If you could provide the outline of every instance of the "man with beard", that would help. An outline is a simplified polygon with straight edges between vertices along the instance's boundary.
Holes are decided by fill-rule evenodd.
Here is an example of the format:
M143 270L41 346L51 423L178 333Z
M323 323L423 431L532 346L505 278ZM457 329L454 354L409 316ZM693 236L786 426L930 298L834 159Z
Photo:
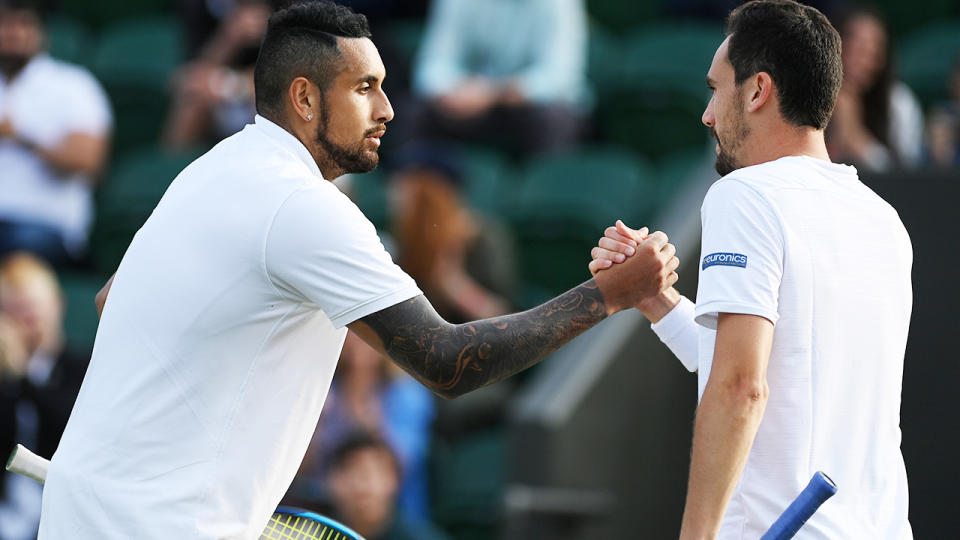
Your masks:
M789 0L753 0L730 13L727 39L719 46L706 78L713 95L701 119L717 140L717 170L723 177L710 188L702 207L702 249L696 306L672 289L640 305L658 334L690 371L698 370L700 403L696 420L687 499L680 536L684 539L720 538L727 539L759 538L818 469L834 478L840 491L807 522L797 538L846 538L907 539L913 537L907 515L907 479L900 447L899 415L904 354L911 310L912 244L895 210L859 181L855 168L830 162L823 136L835 104L842 76L839 35L819 11ZM626 256L641 236L619 222L594 249L591 270L598 277Z
M93 357L61 443L52 459L43 496L40 539L256 539L296 473L318 419L348 327L442 397L454 397L524 370L607 316L660 292L676 280L674 250L662 233L650 234L630 261L528 312L457 325L442 320L413 283L389 258L369 220L329 181L347 172L368 172L377 165L380 140L394 114L381 86L386 73L363 16L326 1L298 4L271 16L255 70L258 117L254 125L223 141L180 173L130 245L107 291Z
M112 118L106 95L95 79L84 69L52 58L44 53L45 40L42 11L39 0L0 0L0 172L0 256L20 250L28 250L59 266L83 252L93 214L92 187L107 159Z

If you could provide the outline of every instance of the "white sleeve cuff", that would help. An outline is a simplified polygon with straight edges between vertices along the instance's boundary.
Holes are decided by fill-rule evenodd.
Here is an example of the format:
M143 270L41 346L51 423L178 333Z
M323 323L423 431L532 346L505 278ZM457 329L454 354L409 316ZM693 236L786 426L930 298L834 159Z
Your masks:
M698 368L699 328L694 320L695 304L685 297L681 296L680 303L659 321L651 324L651 328L659 338L674 354L688 371L695 372Z

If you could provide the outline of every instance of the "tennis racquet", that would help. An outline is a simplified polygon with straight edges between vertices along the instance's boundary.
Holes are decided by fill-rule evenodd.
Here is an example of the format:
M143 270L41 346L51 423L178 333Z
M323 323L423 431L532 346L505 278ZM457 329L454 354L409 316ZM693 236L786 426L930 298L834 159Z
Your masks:
M347 527L327 517L300 509L279 506L272 516L259 540L364 540L361 536ZM7 462L6 469L44 483L49 466L49 461L35 454L23 446L18 444L11 454Z
M837 486L827 475L818 471L812 478L806 487L781 515L761 538L761 540L787 540L794 537L797 532L825 501L834 495L837 491Z

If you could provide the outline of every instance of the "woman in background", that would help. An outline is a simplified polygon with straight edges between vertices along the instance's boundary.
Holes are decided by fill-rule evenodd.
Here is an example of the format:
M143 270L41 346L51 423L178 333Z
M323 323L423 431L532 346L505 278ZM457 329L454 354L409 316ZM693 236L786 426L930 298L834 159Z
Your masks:
M894 77L891 43L883 22L876 12L861 7L837 12L832 19L842 38L842 55L844 78L832 120L826 131L828 149L833 159L855 165L866 171L880 172L900 168L914 168L921 163L923 155L923 112L913 93L905 84Z

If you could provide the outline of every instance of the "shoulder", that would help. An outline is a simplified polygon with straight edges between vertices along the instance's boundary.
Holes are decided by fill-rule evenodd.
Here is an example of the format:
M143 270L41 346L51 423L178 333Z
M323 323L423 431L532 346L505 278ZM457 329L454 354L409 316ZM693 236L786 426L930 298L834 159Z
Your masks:
M768 205L768 192L774 187L769 179L756 171L748 171L742 169L727 175L714 183L709 189L704 199L702 208L703 212L728 208L734 205L742 204L759 205Z
M79 65L52 58L48 56L37 58L38 66L38 78L48 83L54 82L70 88L71 94L78 89L84 91L95 92L100 95L106 95L99 82L93 74L85 68Z

